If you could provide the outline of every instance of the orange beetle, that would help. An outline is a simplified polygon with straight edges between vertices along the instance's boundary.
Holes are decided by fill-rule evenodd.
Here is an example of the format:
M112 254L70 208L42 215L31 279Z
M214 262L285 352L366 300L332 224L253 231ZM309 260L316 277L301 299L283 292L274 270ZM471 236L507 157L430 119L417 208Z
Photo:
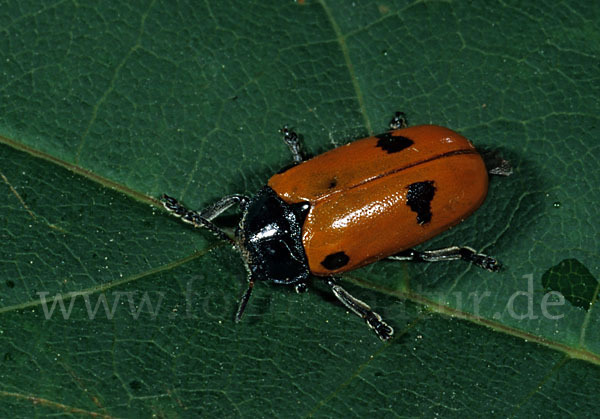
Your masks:
M368 305L351 295L336 283L335 275L360 267L384 258L428 262L462 259L491 271L496 271L501 267L496 259L476 252L468 247L453 247L429 251L416 251L412 248L464 220L484 202L488 187L488 172L481 156L466 138L447 128L429 125L406 128L403 113L397 113L386 133L356 141L304 161L300 153L297 134L285 128L281 131L293 155L296 165L271 177L267 185L253 197L230 195L199 212L186 209L173 198L163 194L162 201L165 208L186 222L208 229L221 238L232 242L239 250L249 273L249 285L239 304L235 321L240 321L256 280L295 286L297 292L306 291L310 275L324 277L336 297L349 309L364 319L382 340L390 339L394 331ZM213 223L213 219L235 204L241 207L242 215L233 240ZM503 160L502 166L493 171L497 174L509 174L508 164Z

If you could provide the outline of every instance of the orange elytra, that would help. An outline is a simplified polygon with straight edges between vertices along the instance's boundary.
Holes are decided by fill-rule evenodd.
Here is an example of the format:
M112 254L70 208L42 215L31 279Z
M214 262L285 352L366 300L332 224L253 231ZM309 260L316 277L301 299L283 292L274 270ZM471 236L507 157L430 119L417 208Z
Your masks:
M267 184L288 204L309 202L311 206L303 225L302 239L312 275L326 276L352 270L420 244L464 220L484 202L488 187L488 174L483 160L472 144L464 137L449 129L430 124L390 131L384 134L359 140L317 156L271 178Z

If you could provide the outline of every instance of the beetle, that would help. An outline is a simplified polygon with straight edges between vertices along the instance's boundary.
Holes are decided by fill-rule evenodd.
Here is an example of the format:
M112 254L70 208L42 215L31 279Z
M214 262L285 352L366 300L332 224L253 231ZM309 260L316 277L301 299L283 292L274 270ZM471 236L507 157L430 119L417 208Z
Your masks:
M385 258L398 261L432 262L461 259L490 271L499 271L500 263L494 258L477 252L470 247L459 246L419 252L413 248L464 220L484 202L488 188L488 172L482 157L468 139L447 128L431 125L408 127L403 113L398 111L390 123L390 131L344 145L307 160L303 160L297 134L285 127L281 131L293 157L294 165L272 176L264 187L253 197L239 194L226 196L201 211L188 210L174 198L163 194L161 201L166 209L186 222L207 229L239 250L248 273L248 286L240 300L235 320L240 322L256 282L266 281L295 287L296 292L306 291L311 276L321 277L341 303L365 321L383 342L391 338L394 329L364 302L354 297L337 283L340 274ZM212 221L235 204L241 209L241 217L233 239ZM508 174L505 166L494 169L496 174Z

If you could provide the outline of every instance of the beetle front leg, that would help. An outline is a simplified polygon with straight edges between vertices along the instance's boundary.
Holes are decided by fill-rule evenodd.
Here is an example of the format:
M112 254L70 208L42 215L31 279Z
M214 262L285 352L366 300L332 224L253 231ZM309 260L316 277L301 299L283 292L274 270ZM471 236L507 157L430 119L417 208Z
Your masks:
M293 157L294 163L301 163L303 160L303 158L300 151L300 147L298 135L294 131L290 131L286 124L280 131L284 136L283 140L289 148L291 152Z
M343 288L335 283L334 278L330 278L325 281L331 288L335 296L349 309L364 320L370 328L372 328L377 335L381 340L386 341L390 339L394 332L392 327L382 320L381 316L372 310L371 307L362 301L354 297Z
M233 195L225 196L210 206L200 211L199 210L199 215L208 220L211 221L230 208L234 205L238 205L243 212L250 198L244 195L235 194Z
M452 246L452 247L427 251L418 251L413 249L409 249L387 258L387 259L397 261L435 262L453 260L464 260L489 271L496 272L500 270L501 266L500 262L495 258L477 252L473 249L469 247Z
M250 199L242 195L235 195L227 196L223 198L204 210L198 212L186 208L179 203L176 199L164 194L161 198L162 203L165 208L174 215L180 218L185 222L193 225L196 227L202 227L208 229L220 239L234 243L234 240L229 237L226 233L211 221L232 206L238 204L243 210Z
M254 279L250 278L247 289L240 300L236 314L235 318L235 322L238 323L241 319L242 317L248 302L252 293L254 285Z

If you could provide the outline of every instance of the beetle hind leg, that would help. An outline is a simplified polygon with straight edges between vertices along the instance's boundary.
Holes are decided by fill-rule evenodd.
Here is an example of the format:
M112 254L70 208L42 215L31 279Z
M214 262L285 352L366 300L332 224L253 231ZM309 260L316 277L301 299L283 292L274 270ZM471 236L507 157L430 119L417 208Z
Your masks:
M413 249L409 249L387 258L387 259L397 261L435 262L453 260L464 260L472 263L477 266L495 273L501 269L501 264L496 258L488 256L484 254L478 253L473 249L469 247L452 246L452 247L445 248L427 251L418 251Z
M497 151L483 149L479 151L483 159L486 166L487 170L490 175L501 176L506 177L512 175L513 169L511 163L507 160L503 159Z
M372 310L371 307L362 301L354 297L343 288L335 283L334 279L328 279L326 282L331 288L336 298L355 314L364 319L367 324L377 335L382 341L386 341L390 339L394 332L392 327L382 320L381 316Z

